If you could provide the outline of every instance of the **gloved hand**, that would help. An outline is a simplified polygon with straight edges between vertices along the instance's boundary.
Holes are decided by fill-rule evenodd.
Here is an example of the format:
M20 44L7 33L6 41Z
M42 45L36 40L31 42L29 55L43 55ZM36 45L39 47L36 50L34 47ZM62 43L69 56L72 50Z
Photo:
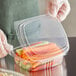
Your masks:
M66 18L70 11L70 5L68 1L69 0L50 0L48 6L48 8L49 14L56 18L60 21L62 21Z
M5 57L13 48L13 46L7 43L7 39L3 31L1 29L0 32L0 58Z

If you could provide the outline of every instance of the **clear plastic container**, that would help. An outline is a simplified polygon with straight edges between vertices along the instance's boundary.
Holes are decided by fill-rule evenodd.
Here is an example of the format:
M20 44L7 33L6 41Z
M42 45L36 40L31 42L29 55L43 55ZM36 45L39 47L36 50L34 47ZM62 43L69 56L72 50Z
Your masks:
M16 72L4 69L0 68L0 76L25 76L23 74Z
M26 66L27 63L28 67L29 69L31 66L32 70L40 70L44 68L41 68L37 69L38 67L42 67L42 66L44 67L48 62L50 66L47 67L54 66L55 66L61 63L64 55L66 55L66 53L67 53L69 49L69 45L67 36L64 30L62 25L59 21L48 15L41 15L39 16L38 16L22 20L18 21L16 21L14 25L15 25L15 28L18 39L20 43L20 47L14 49L14 50L16 54L17 49L21 49L21 50L23 49L27 58L24 59L15 54L15 60L17 64L21 67L25 69L27 69ZM37 67L33 67L32 68L33 64L38 65ZM32 53L28 52L30 51L25 49L29 48L30 49ZM48 48L45 46L41 46L43 45L44 45L44 44L48 46ZM40 45L35 45L38 44ZM47 45L49 44L50 46ZM39 48L39 52L38 50Z

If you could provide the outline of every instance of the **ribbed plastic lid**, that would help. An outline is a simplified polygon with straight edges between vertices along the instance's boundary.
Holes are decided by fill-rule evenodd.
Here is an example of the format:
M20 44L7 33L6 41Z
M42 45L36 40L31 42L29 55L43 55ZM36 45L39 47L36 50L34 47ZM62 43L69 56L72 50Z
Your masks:
M64 54L66 54L68 52L69 48L69 44L67 36L61 23L57 20L48 15L42 15L34 17L19 21L15 22L16 29L15 27L16 31L20 44L28 47L29 46L35 43L43 41L44 43L44 41L48 41L50 43L54 43L61 49Z

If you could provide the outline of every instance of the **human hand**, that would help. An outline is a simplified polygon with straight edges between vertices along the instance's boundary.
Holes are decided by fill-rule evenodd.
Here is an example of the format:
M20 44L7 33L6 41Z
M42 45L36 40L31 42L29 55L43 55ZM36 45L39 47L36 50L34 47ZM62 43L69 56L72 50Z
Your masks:
M7 39L3 31L1 29L0 32L0 58L2 58L6 56L13 48L13 46L9 44L8 45Z
M68 1L69 0L50 0L48 4L48 10L50 15L56 18L60 21L62 21L66 18L70 11L70 5Z

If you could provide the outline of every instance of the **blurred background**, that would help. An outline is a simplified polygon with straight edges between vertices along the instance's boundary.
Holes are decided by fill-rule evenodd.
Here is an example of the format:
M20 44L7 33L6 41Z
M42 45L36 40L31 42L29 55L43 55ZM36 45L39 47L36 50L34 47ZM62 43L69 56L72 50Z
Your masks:
M63 25L65 30L67 33L69 37L76 37L76 8L75 10L76 4L76 0L69 0L71 8L71 11L67 18L62 22Z

